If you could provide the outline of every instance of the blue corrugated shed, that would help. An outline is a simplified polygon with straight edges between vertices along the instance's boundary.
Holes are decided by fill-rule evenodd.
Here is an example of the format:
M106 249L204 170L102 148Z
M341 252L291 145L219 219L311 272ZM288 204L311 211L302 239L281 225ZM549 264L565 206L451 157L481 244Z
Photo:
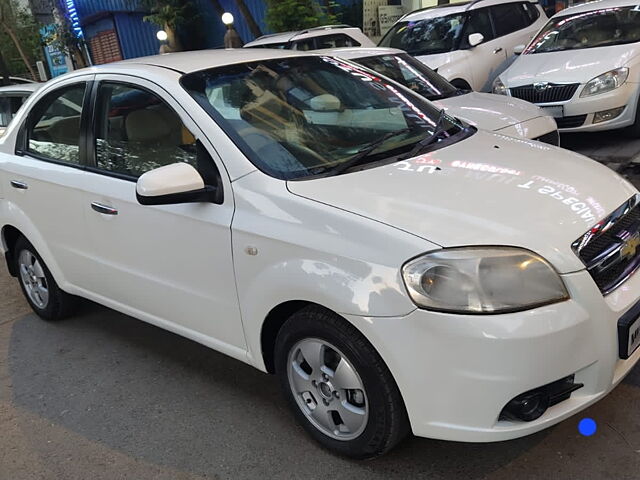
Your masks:
M154 55L159 52L160 44L156 36L159 27L152 23L143 21L144 14L138 13L123 13L114 13L114 19L118 37L120 42L122 53L124 59L133 58L143 56Z
M138 9L133 1L127 0L75 0L76 9L81 20L100 12L134 11Z

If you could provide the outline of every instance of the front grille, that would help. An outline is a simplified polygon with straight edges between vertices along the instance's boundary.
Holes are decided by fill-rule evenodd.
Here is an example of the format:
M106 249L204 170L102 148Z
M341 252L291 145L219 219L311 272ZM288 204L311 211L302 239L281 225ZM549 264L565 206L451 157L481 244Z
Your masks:
M511 96L533 103L550 103L570 100L577 90L580 84L579 83L569 84L557 84L549 83L545 89L537 88L533 85L528 85L516 87L510 89Z
M601 291L605 294L610 293L634 273L640 265L640 196L634 196L608 217L604 219L572 244L573 249L586 266L590 274Z
M555 119L558 126L558 128L576 128L582 126L585 122L587 115L568 116Z
M556 146L559 146L560 142L559 133L556 129L555 131L550 132L534 139L534 140Z

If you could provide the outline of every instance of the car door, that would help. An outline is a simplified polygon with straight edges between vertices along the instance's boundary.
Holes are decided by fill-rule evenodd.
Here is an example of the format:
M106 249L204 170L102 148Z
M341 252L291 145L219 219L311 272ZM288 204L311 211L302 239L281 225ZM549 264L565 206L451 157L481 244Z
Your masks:
M531 16L538 11L533 7L532 11L528 10L531 4L522 2L495 5L489 8L496 36L496 41L506 54L506 61L499 70L496 76L507 68L515 59L514 48L519 45L523 45L527 44L535 33L535 29L528 28L538 19Z
M477 91L489 91L494 78L497 76L506 59L506 53L501 43L500 39L496 39L490 17L488 7L470 11L469 16L465 24L465 28L461 44L461 49L468 49L469 53L468 60L468 68L473 76L473 83L472 88ZM474 33L478 33L482 34L484 38L483 42L473 48L468 43L469 35Z
M229 179L206 138L178 103L161 87L146 80L120 75L101 76L95 91L94 129L90 138L89 171L92 178L83 200L88 231L93 247L94 275L87 287L109 305L207 344L238 358L245 354L245 346L233 270L230 227L234 208ZM143 206L136 200L136 179L147 171L176 162L187 162L197 168L208 185L221 180L224 198L221 204L199 203L162 206Z
M0 167L4 173L4 191L8 201L16 211L14 216L20 224L16 225L37 248L46 249L41 255L50 253L54 262L50 267L64 276L56 278L62 287L75 293L68 285L81 286L85 280L89 244L84 225L84 215L81 204L83 187L86 181L84 166L85 151L80 132L81 119L87 112L86 102L93 75L72 77L44 93L32 106L21 126L16 143L15 155L3 155Z

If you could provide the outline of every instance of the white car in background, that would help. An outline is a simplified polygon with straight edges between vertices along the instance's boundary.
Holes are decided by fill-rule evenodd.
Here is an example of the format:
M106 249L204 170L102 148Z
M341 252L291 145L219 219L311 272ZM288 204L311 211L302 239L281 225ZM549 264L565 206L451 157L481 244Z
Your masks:
M299 31L287 32L265 35L254 40L244 45L244 48L270 48L300 50L304 51L321 49L345 47L374 47L375 43L370 40L359 28L346 25L328 25Z
M396 48L404 50L435 70L458 88L489 91L495 78L510 64L514 57L514 47L528 42L539 29L546 23L547 17L540 5L535 1L475 0L466 2L427 8L407 14L396 23L379 42L379 46Z
M19 109L30 95L43 85L39 83L28 83L23 83L0 87L0 136L3 134L6 128Z
M403 85L431 101L440 108L444 108L449 114L481 128L503 134L536 140L559 146L559 136L556 123L552 116L540 108L527 102L513 98L459 89L455 87L440 75L402 50L378 47L379 48L343 48L323 50L315 52L344 58L366 67Z
M538 104L555 116L560 129L567 132L608 130L628 127L629 133L636 137L640 137L640 4L636 0L602 0L569 8L556 14L528 45L517 60L494 83L493 92L519 98Z
M358 458L374 457L388 451L409 433L446 440L489 442L521 437L554 425L604 397L625 377L640 358L640 211L638 190L606 166L556 147L480 130L460 122L400 85L338 57L257 48L176 53L93 67L54 79L31 97L0 140L0 248L32 309L45 320L58 320L71 313L75 294L184 336L279 377L285 400L308 433L329 450ZM215 428L228 428L213 406L201 415Z

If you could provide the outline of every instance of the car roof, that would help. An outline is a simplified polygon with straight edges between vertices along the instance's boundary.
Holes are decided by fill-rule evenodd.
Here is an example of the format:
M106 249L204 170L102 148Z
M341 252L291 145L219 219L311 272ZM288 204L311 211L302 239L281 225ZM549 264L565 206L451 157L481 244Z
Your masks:
M0 94L7 93L28 93L30 94L42 87L43 83L26 83L22 84L17 84L5 86L0 87Z
M452 14L461 13L470 10L496 5L508 3L514 3L518 0L474 0L472 1L459 2L454 4L439 5L418 10L405 15L398 21L414 21L433 18L440 17ZM537 3L537 0L520 0L523 1L528 1L531 3Z
M94 67L95 71L99 71L110 66L129 65L162 67L182 73L188 73L223 66L241 63L300 56L309 56L309 52L301 52L293 50L273 49L218 49L171 53L145 57L136 58Z
M640 0L596 0L567 8L555 14L552 18L561 17L574 14L587 12L602 9L616 7L636 6L640 9Z
M357 27L344 24L345 25L327 25L300 30L264 35L248 43L243 47L252 47L262 45L278 43L286 43L297 37L310 38L308 37L321 36L330 30L335 30L356 29Z
M384 55L391 55L406 54L406 52L399 49L383 47L343 47L341 48L334 48L317 50L313 50L312 53L334 56L349 60Z

